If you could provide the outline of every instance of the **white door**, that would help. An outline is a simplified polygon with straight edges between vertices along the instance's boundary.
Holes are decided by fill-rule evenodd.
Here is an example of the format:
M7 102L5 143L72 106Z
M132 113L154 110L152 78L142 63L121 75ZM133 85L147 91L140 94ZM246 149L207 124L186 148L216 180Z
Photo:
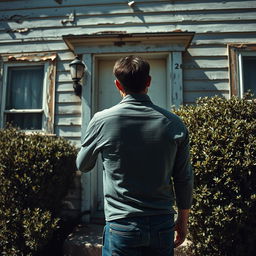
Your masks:
M121 97L119 93L114 84L115 78L112 71L115 61L120 57L100 57L97 59L96 57L96 62L95 92L94 103L95 101L95 112L108 108L116 104L121 101ZM162 107L165 108L170 105L168 101L169 97L168 96L169 92L167 82L167 62L166 57L162 56L143 56L150 64L150 74L152 78L151 85L148 93L153 103ZM97 198L96 206L98 211L103 210L103 198L102 165L99 158L97 165L97 176L94 183L96 187L94 190L97 195L93 198Z

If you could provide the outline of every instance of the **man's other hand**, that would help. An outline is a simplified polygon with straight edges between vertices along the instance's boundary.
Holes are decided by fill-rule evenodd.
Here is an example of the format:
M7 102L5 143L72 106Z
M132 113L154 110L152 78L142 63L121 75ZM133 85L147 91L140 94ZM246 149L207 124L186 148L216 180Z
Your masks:
M188 229L188 223L189 209L179 209L178 212L178 217L175 226L174 230L176 231L174 243L174 248L175 248L181 245L185 240L187 235Z

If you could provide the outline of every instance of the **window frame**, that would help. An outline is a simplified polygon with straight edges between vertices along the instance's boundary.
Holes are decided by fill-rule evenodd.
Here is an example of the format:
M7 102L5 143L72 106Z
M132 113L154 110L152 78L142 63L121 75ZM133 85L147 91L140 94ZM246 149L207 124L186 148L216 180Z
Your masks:
M231 96L239 96L241 99L244 95L244 87L243 66L243 57L246 56L256 56L256 44L231 44L233 45L228 45L229 55L229 67L230 71L229 72L231 88L231 93L230 91Z
M2 56L3 61L2 66L2 92L0 95L1 102L0 125L1 129L5 124L5 115L9 113L42 113L42 129L36 130L31 130L27 129L23 131L30 132L38 132L46 134L54 134L54 110L55 88L56 66L56 54L51 56L39 55L41 56L36 55L16 56ZM43 66L44 68L43 86L42 105L42 109L16 109L6 110L6 97L8 82L8 76L9 68L14 67L29 67L29 66L33 67L38 66Z

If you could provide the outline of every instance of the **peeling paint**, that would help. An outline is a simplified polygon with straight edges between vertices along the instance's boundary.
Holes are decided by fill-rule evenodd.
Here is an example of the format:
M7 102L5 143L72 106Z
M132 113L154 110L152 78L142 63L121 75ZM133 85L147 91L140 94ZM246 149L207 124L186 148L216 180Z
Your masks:
M55 82L56 66L56 62L54 58L54 62L52 66L51 64L49 68L50 68L48 78L49 83L48 85L49 87L47 91L47 112L47 131L53 134L54 132L54 108L55 90Z
M40 55L39 53L35 55L28 54L16 55L11 55L7 57L7 61L29 61L33 62L46 61L51 60L49 61L54 61L56 58L57 57L56 54L51 54L46 55L44 54Z
M74 23L75 21L75 16L76 18L75 11L71 12L73 13L70 13L67 19L61 20L61 22L63 25L69 23Z
M19 28L17 29L13 29L7 30L7 33L16 33L14 32L18 33L22 33L20 34L25 33L27 33L31 30L28 28Z
M184 31L180 29L177 29L170 32L186 32L188 31Z
M240 43L242 44L229 44L230 49L234 50L237 49L242 50L240 49L254 51L256 50L256 45L254 44L246 44Z
M93 35L97 34L96 35L100 34L98 35L105 34L127 34L127 31L102 31L93 33L91 34Z

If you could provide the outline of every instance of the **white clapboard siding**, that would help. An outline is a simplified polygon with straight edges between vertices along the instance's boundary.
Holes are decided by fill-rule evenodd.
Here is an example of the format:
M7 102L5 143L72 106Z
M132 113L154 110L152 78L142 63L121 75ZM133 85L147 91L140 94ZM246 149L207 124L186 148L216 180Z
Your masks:
M186 81L187 80L209 80L228 79L229 78L227 69L222 69L218 68L220 69L184 69L183 72L183 77Z
M103 6L110 5L114 5L121 4L123 5L128 3L128 1L122 0L110 0L112 1L106 0L77 0L64 0L59 2L62 2L58 4L54 1L48 0L41 1L41 0L26 1L12 0L5 0L3 4L3 10L10 10L10 4L6 3L8 2L15 2L17 10L18 9L24 9L22 8L30 9L43 8L47 8L51 7L54 8L58 7L60 8L65 7L82 6L86 5L87 6L98 6L105 5ZM157 0L153 1L145 1L148 2L154 2L156 3L165 2L167 1L160 0ZM136 3L144 2L146 2L142 0L137 0Z
M69 50L68 52L66 47L66 51L58 51L58 57L59 61L70 61L74 59L75 58L74 54L70 51Z
M56 115L55 118L55 124L61 126L68 126L73 125L80 126L81 124L81 119L79 115Z
M68 51L58 52L57 71L56 96L55 98L56 102L55 128L55 132L60 136L62 136L72 142L76 147L80 147L81 143L81 136L80 132L77 132L77 127L81 127L81 110L80 99L74 95L72 82L70 78L69 68L69 64L74 57L74 55ZM69 133L63 132L63 129L60 128L65 126L69 127ZM59 79L64 75L65 79ZM67 196L67 201L69 198Z
M72 82L68 81L69 82L58 82L57 87L56 85L56 90L58 93L65 92L73 92L73 86Z
M194 91L200 92L204 92L201 94L203 95L205 91L229 91L229 85L228 80L223 80L220 79L216 80L210 80L206 81L204 80L200 81L196 80L184 80L183 88L185 93L187 94Z
M222 1L210 0L204 1L188 0L172 1L156 0L152 1L136 0L136 5L132 9L136 9L140 10L142 4L147 4L151 5L148 11L153 9L160 12L164 10L162 8L164 4L166 8L165 10L174 11L183 11L188 10L192 11L197 10L213 10L234 9L255 8L255 2L250 0L236 1ZM121 6L128 6L128 1L114 0L75 0L68 0L70 1L63 0L62 4L58 4L54 1L50 0L46 0L42 1L41 0L25 1L14 1L3 1L1 4L1 10L5 11L9 10L13 10L12 5L15 5L15 9L21 10L24 9L53 8L57 9L64 8L70 8L87 6L88 8L92 7L96 8L98 7L102 7L106 8L108 6L112 7L112 10L117 8Z
M58 136L71 137L80 137L81 135L81 127L79 126L57 126L56 129L56 133L60 135Z
M131 18L131 22L127 23L122 21L122 17L119 17L120 23L118 24L111 24L107 23L103 24L99 24L87 25L74 28L75 27L66 27L52 28L46 29L38 27L37 29L29 29L28 27L28 32L24 33L11 32L7 33L1 33L2 40L10 40L14 37L17 39L22 39L27 40L31 38L35 38L42 37L47 39L47 37L54 38L58 38L60 34L78 34L91 34L102 33L106 31L121 31L124 33L142 33L155 31L159 32L184 31L189 31L191 32L195 30L195 25L188 22L187 24L173 24L172 22L168 23L162 23L157 21L154 23L149 23L145 28L145 24L141 21L140 23L133 23ZM229 33L243 30L246 32L255 32L255 22L250 21L248 22L239 22L241 23L233 22L220 24L218 23L206 23L196 26L198 33L215 33L221 30L226 33ZM56 30L59 32L56 35Z
M69 71L70 69L69 65L70 63L70 58L69 60L59 61L58 60L57 67L57 71L60 72Z
M208 68L227 68L228 66L228 60L227 56L218 56L209 58L204 56L200 57L194 57L186 55L185 55L183 59L184 65L183 63L183 68L186 69Z
M34 26L28 22L31 18L37 21L39 25L48 26L47 20L53 23L53 26L63 24L68 24L73 22L61 22L61 19L66 19L72 14L77 21L81 22L81 24L75 24L80 25L92 18L109 18L113 19L121 15L128 16L132 14L135 17L142 17L141 13L144 13L142 18L149 21L153 18L162 19L170 19L174 22L184 22L188 21L195 22L234 21L245 20L255 20L255 8L250 8L250 10L244 9L235 10L231 9L209 10L195 10L191 12L192 10L181 11L172 9L165 5L159 5L159 10L151 7L148 4L140 5L139 12L124 5L114 8L111 6L98 7L94 6L88 7L89 6L69 8L42 9L31 9L28 16L28 9L19 10L19 16L16 16L15 10L0 10L0 14L4 17L0 20L0 24L5 24L6 20L10 24L16 25L18 27L24 25Z
M202 45L196 46L192 45L187 51L187 56L188 54L194 57L197 57L208 56L209 58L217 56L227 56L227 46L225 45ZM186 56L186 53L185 54Z
M75 103L57 103L55 104L56 108L55 107L56 113L57 114L62 115L77 114L81 114L81 104L77 102Z
M67 50L67 47L63 40L48 41L46 42L29 40L25 42L22 40L14 40L10 42L10 37L6 42L0 41L1 46L0 47L0 54L17 53L24 53L35 52L35 50L38 52L56 52L64 50ZM1 38L1 34L0 32L0 36Z
M249 43L256 42L256 34L255 32L251 33L246 33L246 32L242 30L239 31L230 33L215 32L217 33L198 33L194 35L194 38L192 44L195 45L214 45L212 44L219 45L225 45L231 43Z
M60 82L70 82L71 80L70 73L66 71L62 72L58 72L57 75L57 80Z
M80 103L80 101L81 101L79 97L74 94L74 92L57 92L56 95L56 103Z
M77 12L73 11L75 14L75 22L76 26L81 27L85 27L97 25L109 25L111 24L116 26L126 24L139 24L143 23L152 24L173 24L180 25L182 24L187 26L192 23L196 23L197 25L202 27L206 25L207 26L212 25L212 27L216 27L221 22L229 24L234 25L240 26L241 22L250 24L250 22L254 22L256 18L256 11L248 13L246 12L242 14L241 13L236 16L232 13L226 13L224 17L223 14L217 12L206 15L202 13L195 13L192 15L185 14L167 13L166 14L152 13L143 15L143 19L140 15L135 15L131 21L131 14L125 14L102 16L103 15L78 16ZM35 30L44 28L46 30L50 28L62 28L73 27L73 22L65 22L66 16L54 17L42 18L38 19L35 13L35 17L29 17L35 21L33 23L29 20L18 23L14 21L0 21L0 31L6 31L25 28ZM246 17L241 21L242 16ZM122 19L119 19L121 15Z
M208 97L216 95L223 96L228 98L229 94L229 80L228 65L227 46L223 44L204 44L202 45L193 45L189 48L187 52L183 54L184 59L183 68L184 90L184 95L183 99L185 104L189 104L195 102L198 97L203 96L208 96Z

